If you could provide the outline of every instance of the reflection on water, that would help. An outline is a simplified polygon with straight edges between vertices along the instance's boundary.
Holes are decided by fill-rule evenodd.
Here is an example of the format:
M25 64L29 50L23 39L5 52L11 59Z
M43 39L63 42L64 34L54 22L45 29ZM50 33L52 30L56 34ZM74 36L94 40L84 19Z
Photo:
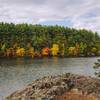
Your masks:
M97 58L60 58L54 57L54 58L34 59L21 58L13 59L0 59L0 100L9 94L18 89L23 88L23 86L24 86L30 83L35 79L40 78L47 75L52 75L61 74L66 72L70 72L79 74L88 75L94 76L94 71L92 67L94 62L95 62Z

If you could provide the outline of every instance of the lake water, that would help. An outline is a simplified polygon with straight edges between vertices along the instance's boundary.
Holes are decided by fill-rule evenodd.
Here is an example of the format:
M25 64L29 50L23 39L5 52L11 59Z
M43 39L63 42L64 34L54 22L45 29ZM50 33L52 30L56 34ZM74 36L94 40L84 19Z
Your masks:
M30 83L34 80L40 78L44 76L54 75L61 74L67 72L69 72L79 74L91 76L95 77L94 76L94 69L92 67L94 63L97 59L97 57L92 57L94 58L52 58L36 59L27 59L23 58L13 59L0 59L0 100L4 99L3 98L16 90L23 88L25 86Z

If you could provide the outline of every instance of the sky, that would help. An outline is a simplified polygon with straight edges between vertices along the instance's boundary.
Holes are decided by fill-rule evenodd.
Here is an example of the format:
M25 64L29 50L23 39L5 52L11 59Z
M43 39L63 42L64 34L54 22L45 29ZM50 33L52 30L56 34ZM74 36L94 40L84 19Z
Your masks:
M21 23L37 24L48 25L59 25L76 28L78 29L83 28L91 30L96 31L99 33L100 33L100 0L0 0L0 22L4 22Z

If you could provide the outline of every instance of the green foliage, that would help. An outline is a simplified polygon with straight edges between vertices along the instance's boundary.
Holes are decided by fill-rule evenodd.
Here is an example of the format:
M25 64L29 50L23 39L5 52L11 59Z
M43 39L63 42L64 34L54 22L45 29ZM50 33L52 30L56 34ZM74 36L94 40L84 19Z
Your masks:
M83 29L81 30L77 30L73 28L64 27L58 26L44 26L40 25L22 24L16 24L16 25L12 23L0 23L0 52L4 52L5 50L10 48L14 48L14 45L17 44L17 47L21 47L22 48L27 49L27 44L30 43L32 47L33 47L35 51L37 51L41 52L41 51L44 47L48 47L51 48L53 44L58 44L59 46L59 50L62 50L62 44L64 44L64 52L65 56L67 56L69 55L69 51L68 53L70 47L75 47L77 43L78 45L79 43L79 52L76 47L76 49L75 49L78 53L77 52L78 56L91 56L92 52L96 55L99 55L100 53L100 35L99 37L98 33ZM95 54L93 48L95 48L96 49Z

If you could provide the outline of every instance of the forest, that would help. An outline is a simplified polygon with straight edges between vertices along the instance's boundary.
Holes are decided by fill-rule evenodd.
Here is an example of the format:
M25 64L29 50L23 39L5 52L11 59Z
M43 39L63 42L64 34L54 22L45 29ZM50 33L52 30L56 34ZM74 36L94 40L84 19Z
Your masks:
M5 23L1 22L0 25L0 57L32 57L32 58L36 57L40 58L44 56L49 56L68 57L77 57L96 56L100 56L100 37L97 32L94 32L90 30L82 29L78 29L70 28L62 26L55 25L55 26L37 25L27 24L25 23L21 24Z

